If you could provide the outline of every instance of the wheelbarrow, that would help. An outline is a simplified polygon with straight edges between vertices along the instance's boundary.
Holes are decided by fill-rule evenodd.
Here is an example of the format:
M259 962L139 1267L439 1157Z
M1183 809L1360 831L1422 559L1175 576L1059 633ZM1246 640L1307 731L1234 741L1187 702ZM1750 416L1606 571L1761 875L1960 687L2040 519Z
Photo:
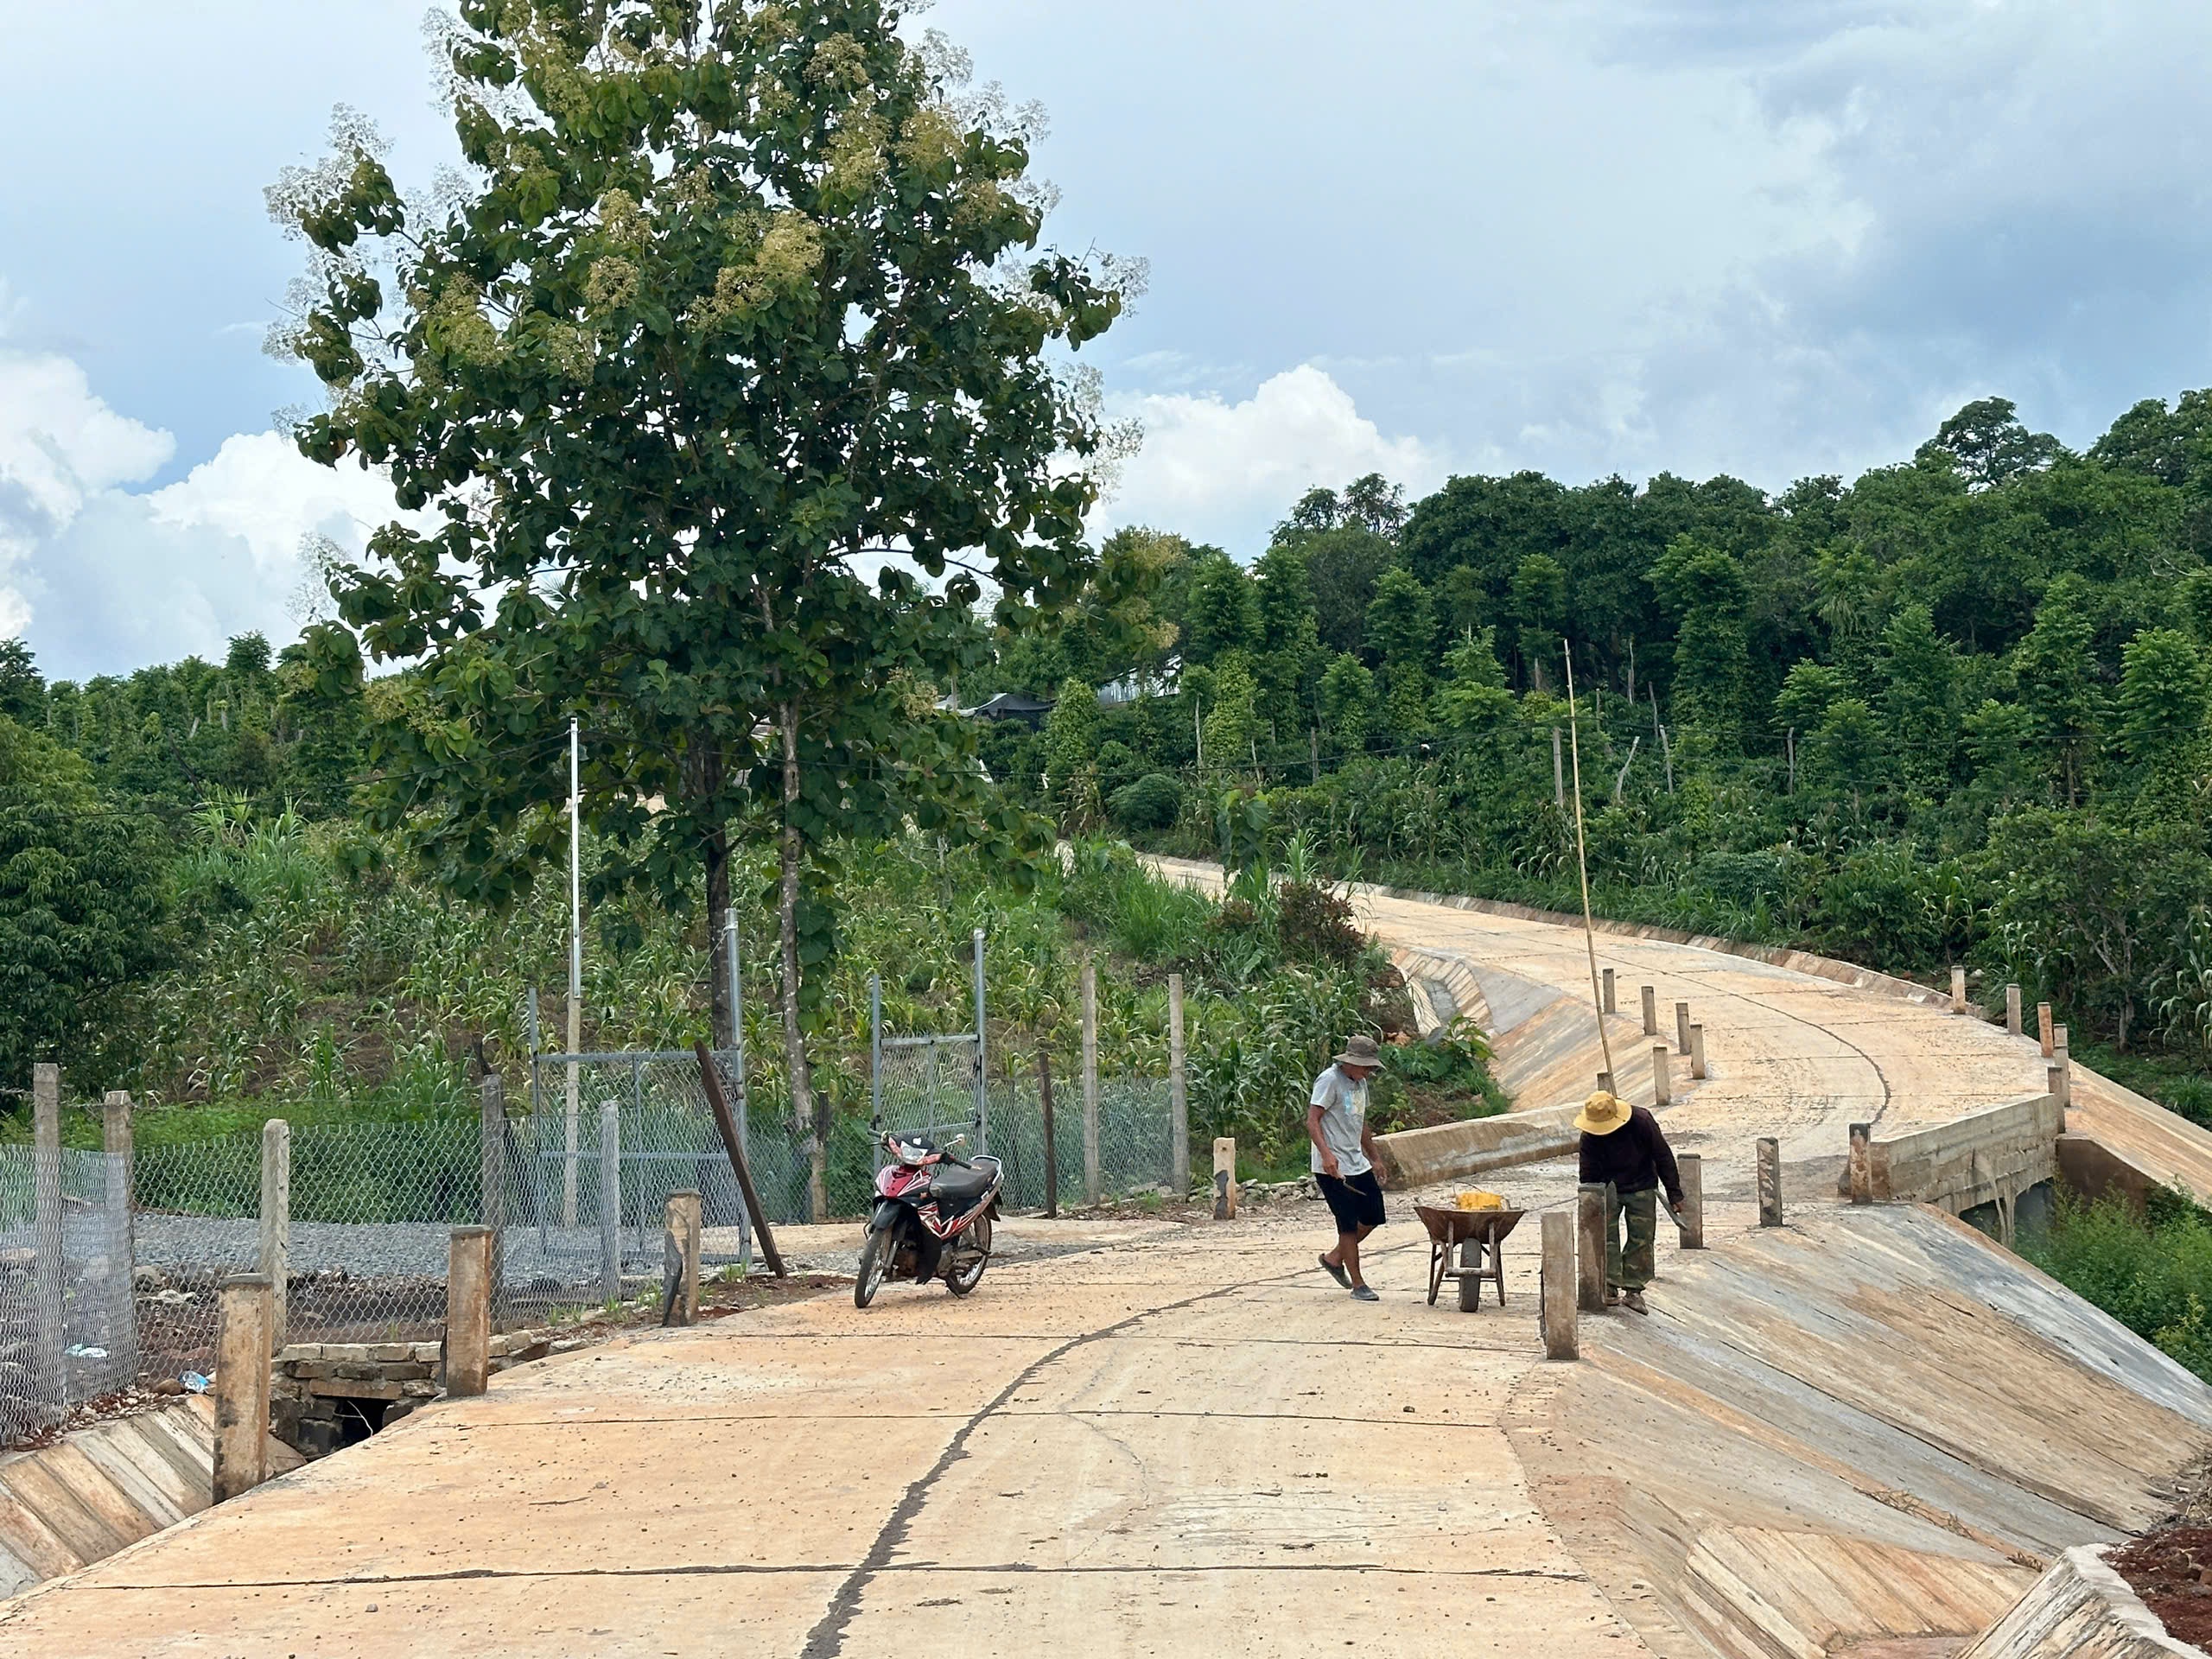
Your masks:
M1495 1286L1500 1306L1505 1301L1501 1246L1526 1211L1510 1209L1466 1211L1416 1205L1415 1210L1428 1231L1431 1243L1427 1302L1433 1306L1445 1277L1458 1279L1460 1311L1477 1312L1481 1305L1481 1288L1485 1281Z

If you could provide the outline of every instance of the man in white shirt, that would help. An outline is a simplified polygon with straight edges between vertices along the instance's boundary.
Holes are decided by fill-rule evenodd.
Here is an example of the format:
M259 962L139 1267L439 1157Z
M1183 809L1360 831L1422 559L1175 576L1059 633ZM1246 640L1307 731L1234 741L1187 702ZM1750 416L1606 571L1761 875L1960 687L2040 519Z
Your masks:
M1314 1081L1306 1124L1313 1147L1311 1167L1335 1218L1338 1238L1335 1249L1319 1257L1319 1265L1360 1301L1373 1302L1381 1300L1362 1278L1359 1243L1385 1220L1383 1198L1375 1168L1376 1147L1366 1119L1369 1080L1381 1066L1379 1047L1373 1038L1359 1033L1348 1039L1344 1050Z

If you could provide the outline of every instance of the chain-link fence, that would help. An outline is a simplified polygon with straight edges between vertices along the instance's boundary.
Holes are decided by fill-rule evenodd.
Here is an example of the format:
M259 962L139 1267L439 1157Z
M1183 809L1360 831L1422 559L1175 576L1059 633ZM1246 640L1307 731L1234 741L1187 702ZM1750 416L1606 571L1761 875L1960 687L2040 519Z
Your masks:
M434 1119L399 1122L296 1125L286 1138L285 1334L292 1342L365 1342L415 1339L435 1334L444 1318L446 1268L452 1227L484 1221L484 1130L476 1121ZM263 1270L264 1136L245 1134L198 1142L149 1147L137 1156L136 1255L141 1351L149 1376L208 1371L213 1360L219 1287L226 1275Z
M573 1301L579 1287L595 1284L603 1296L616 1294L621 1276L661 1273L666 1202L671 1192L688 1189L700 1192L705 1228L734 1230L734 1249L709 1249L702 1258L709 1266L750 1262L750 1224L696 1058L690 1052L672 1051L537 1056L533 1064L533 1110L515 1133L519 1153L506 1197L504 1277L508 1304ZM714 1056L741 1139L747 1129L734 1053Z
M0 1147L0 1446L11 1445L59 1421L73 1406L124 1387L135 1370L125 1159L94 1152L15 1146Z

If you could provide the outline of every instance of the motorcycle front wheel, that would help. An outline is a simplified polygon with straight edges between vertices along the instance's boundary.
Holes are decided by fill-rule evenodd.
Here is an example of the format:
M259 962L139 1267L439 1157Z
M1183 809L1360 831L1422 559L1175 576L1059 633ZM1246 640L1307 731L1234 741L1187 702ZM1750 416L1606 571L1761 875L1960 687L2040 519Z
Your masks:
M892 1231L887 1228L869 1230L858 1262L855 1288L855 1307L867 1309L884 1279L892 1248Z
M991 1243L991 1220L988 1215L978 1219L966 1235L966 1241L973 1243L974 1253L970 1258L964 1252L945 1273L944 1279L948 1290L956 1296L964 1296L973 1290L980 1281L988 1262Z

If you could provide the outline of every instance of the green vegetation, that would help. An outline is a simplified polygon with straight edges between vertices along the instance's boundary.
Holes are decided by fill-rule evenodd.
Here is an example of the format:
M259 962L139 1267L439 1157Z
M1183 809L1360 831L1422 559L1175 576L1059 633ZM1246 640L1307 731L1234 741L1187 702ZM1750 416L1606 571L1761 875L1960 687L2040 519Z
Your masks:
M2003 398L1963 409L1908 461L1857 479L1807 479L1775 498L1729 478L1567 486L1535 474L1456 480L1409 508L1378 478L1304 497L1250 569L1166 533L1130 530L1108 544L1141 551L1157 577L1136 627L1127 593L1097 588L1078 599L1073 618L1002 617L995 674L974 688L1063 696L1041 732L1003 721L984 742L992 772L1075 833L1103 822L1147 847L1236 860L1240 837L1271 849L1300 835L1330 872L1572 910L1577 906L1566 690L1571 649L1594 903L1608 916L1817 950L1940 982L1947 963L1970 963L1991 1001L2008 979L2057 1007L2077 1040L2158 1060L2140 1074L2186 1084L2212 1055L2212 393L2133 409L2083 455L2025 429ZM1065 690L1118 681L1160 692L1067 716ZM2202 1091L2160 1084L2164 1096L2199 1110Z
M2212 1382L2212 1218L2182 1193L2154 1194L2146 1216L2114 1199L2088 1206L2063 1199L2051 1228L2041 1235L2023 1235L2020 1248L2028 1259L2206 1381Z

